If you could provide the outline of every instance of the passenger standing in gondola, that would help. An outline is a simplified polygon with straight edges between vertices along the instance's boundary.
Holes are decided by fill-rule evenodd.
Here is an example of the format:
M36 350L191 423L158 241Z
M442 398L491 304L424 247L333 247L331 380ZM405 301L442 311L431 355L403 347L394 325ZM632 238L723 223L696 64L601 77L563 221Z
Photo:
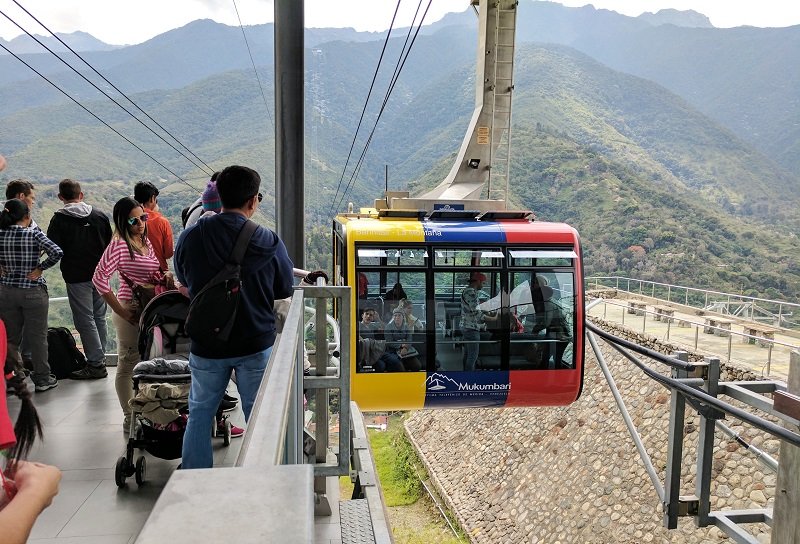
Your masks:
M480 331L486 328L486 320L495 321L498 317L487 314L478 308L479 294L487 277L479 271L471 275L468 285L461 293L461 323L464 346L464 371L474 371L479 353Z
M47 230L48 237L61 247L64 253L60 266L65 283L74 325L80 336L88 365L72 373L71 379L98 379L108 377L105 365L105 347L107 336L106 318L107 304L92 283L92 277L99 261L112 236L112 231L108 217L102 212L83 201L84 196L79 182L66 178L59 183L58 197L65 205L53 215Z
M28 205L22 200L14 199L6 202L0 217L0 264L4 273L0 276L0 317L5 323L8 331L9 357L14 357L14 366L19 369L22 363L19 348L22 340L23 328L30 344L33 370L32 378L37 392L47 391L59 385L57 379L51 372L48 362L48 348L47 337L49 298L43 271L57 264L63 255L62 250L39 229L30 227L32 221ZM47 254L47 260L39 261L43 252Z
M189 404L189 417L182 449L182 469L209 468L213 465L211 430L215 413L235 369L244 417L248 419L276 337L275 300L290 297L293 292L293 267L284 244L273 231L258 225L250 240L241 263L242 295L228 341L222 347L205 343L203 338L192 338L189 362L192 376ZM228 166L217 176L217 189L222 205L222 213L204 219L181 233L177 246L174 263L178 281L187 287L192 298L225 266L240 231L256 212L262 197L259 191L261 179L256 171L242 166Z
M112 319L116 332L118 348L118 360L115 387L124 416L123 431L129 433L131 412L129 402L133 396L133 368L140 360L138 345L138 318L143 308L134 291L154 290L155 284L161 284L168 288L172 286L171 274L163 271L154 250L147 237L147 223L149 215L137 201L127 196L116 203L112 212L115 231L94 272L92 280L95 287L113 311ZM119 289L115 295L110 285L110 279L115 272L119 277Z

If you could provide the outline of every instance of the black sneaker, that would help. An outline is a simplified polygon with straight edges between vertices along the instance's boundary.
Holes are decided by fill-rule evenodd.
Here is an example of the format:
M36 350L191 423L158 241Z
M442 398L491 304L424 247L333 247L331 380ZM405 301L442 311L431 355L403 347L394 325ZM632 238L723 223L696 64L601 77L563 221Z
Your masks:
M223 412L227 412L231 411L235 409L237 405L237 402L227 400L226 398L223 398L220 405Z
M238 403L238 398L232 396L227 394L227 391L224 395L223 399L227 401L231 402L235 404Z
M54 388L58 386L58 381L54 375L51 374L45 378L34 380L35 390L37 392L43 392Z
M107 378L108 372L104 366L94 366L88 365L81 369L70 373L70 379L81 380L87 380Z

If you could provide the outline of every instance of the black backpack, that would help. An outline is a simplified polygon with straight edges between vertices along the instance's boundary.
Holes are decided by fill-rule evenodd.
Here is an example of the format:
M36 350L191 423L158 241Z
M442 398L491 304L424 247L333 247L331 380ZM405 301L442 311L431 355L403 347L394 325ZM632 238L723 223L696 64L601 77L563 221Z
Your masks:
M185 331L193 341L208 347L222 347L228 341L235 322L241 295L241 262L251 239L258 225L248 219L239 232L233 249L222 269L192 298L185 324Z
M77 347L75 340L70 330L65 327L52 327L48 329L47 339L48 345L48 360L51 371L58 379L65 379L70 378L71 373L85 367L87 363L85 356Z

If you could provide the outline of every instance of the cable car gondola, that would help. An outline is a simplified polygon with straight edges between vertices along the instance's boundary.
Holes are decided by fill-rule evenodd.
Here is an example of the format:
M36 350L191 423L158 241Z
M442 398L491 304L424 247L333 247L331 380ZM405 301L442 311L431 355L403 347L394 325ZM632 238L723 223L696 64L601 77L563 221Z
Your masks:
M567 224L532 221L513 212L454 217L407 210L338 215L334 222L334 264L337 283L353 286L353 337L351 341L351 396L364 411L438 408L567 405L579 397L583 382L584 322L583 276L578 232ZM465 333L463 292L480 284L478 309L484 318L477 335ZM397 318L409 332L399 338L392 323ZM399 285L407 302L400 303L390 291ZM473 370L466 356L476 348L478 353ZM402 354L396 348L398 344L407 347ZM376 315L380 325L369 324ZM395 313L402 305L403 316Z

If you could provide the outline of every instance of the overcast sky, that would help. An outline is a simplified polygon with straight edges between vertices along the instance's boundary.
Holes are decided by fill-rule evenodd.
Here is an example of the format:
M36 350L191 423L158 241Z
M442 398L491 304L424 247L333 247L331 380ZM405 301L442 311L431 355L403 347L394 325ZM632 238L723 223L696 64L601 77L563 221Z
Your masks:
M104 42L114 44L136 44L197 19L208 18L230 25L238 25L233 0L16 0L55 32L86 31ZM800 24L800 0L637 0L560 0L563 5L580 6L590 3L597 8L609 9L632 16L665 8L692 9L708 16L716 27L728 27L746 25L766 27L780 27ZM378 31L387 29L397 2L391 0L305 0L306 27L351 27L363 31ZM272 0L235 0L243 23L249 25L272 22L274 6ZM469 0L433 0L425 21L434 22L449 12L462 11L469 6ZM34 34L47 33L24 14L12 0L0 0L0 9ZM397 26L408 26L418 3L413 0L402 0ZM22 32L0 15L0 37L11 39ZM522 10L529 0L522 0Z

